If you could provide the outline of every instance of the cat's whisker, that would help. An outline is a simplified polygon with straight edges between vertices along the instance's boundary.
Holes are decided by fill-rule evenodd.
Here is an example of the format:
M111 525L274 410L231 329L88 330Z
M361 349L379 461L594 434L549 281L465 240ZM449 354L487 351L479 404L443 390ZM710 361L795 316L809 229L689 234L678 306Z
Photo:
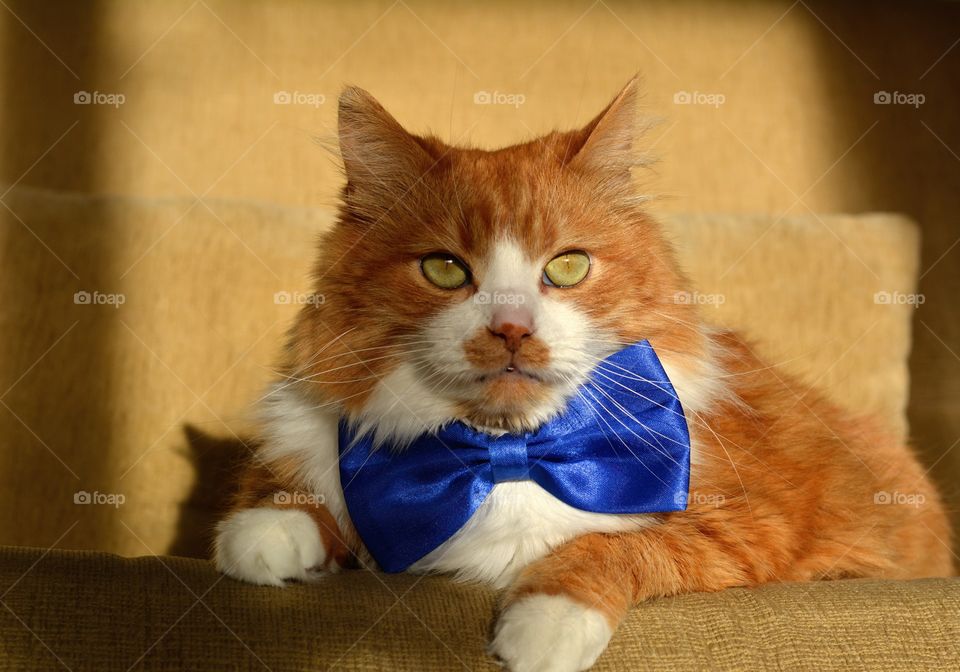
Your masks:
M364 366L370 362L399 357L410 354L406 352L398 352L386 355L364 359L359 359L356 361L336 367L331 367L320 371L316 371L306 376L294 376L278 373L279 376L289 381L286 385L302 382L309 382L318 377L334 371Z
M698 426L702 426L713 435L719 446L724 452L728 461L733 469L741 487L746 505L753 517L753 512L746 489L738 468L734 460L725 447L721 438L705 419L697 412L691 409L689 412L696 418ZM623 385L618 382L608 378L611 381L629 391L650 401L650 400L643 395ZM600 375L606 378L602 373Z
M313 358L310 363L311 365L326 361L345 357L354 356L358 353L378 350L397 349L397 344L384 345L355 349L343 352L320 359ZM415 341L402 343L403 346L408 347L419 345L431 345L431 342L427 340ZM286 374L281 371L272 370L274 374L287 379L302 380L294 375ZM306 367L299 367L302 369Z
M363 366L366 366L372 362L401 357L409 355L416 352L427 352L433 348L426 347L417 350L403 351L363 359L357 358L357 361L319 371L299 379L301 381L308 381L315 377L325 375L334 371Z
M663 352L680 355L690 355L691 353L668 348L661 345L655 347L651 344L645 344L637 342L622 341L616 340L592 338L585 338L584 341L601 343L617 347L614 349L619 349L623 347L638 346L656 350L658 352Z
M367 359L336 367L329 368L323 371L315 372L310 375L297 377L280 374L289 381L283 385L279 386L270 392L264 398L270 394L274 394L298 383L313 383L317 378L338 370L365 366L370 362L399 357L408 355L415 351L403 351L386 355ZM336 382L334 381L324 381L327 382ZM424 348L425 351L430 348Z
M778 361L766 366L713 375L714 378L733 378L778 368L783 365L808 357L809 353L799 355ZM603 339L587 338L583 340L594 342L601 342L619 345L626 347L637 344L632 342ZM672 354L678 354L690 356L693 353L677 351L658 345L655 349L660 352L668 352ZM664 315L657 313L659 315L670 318L671 316Z
M608 393L598 386L593 385L593 387L611 401L624 415L644 428L645 430L663 438L670 440L679 445L684 446L685 444L673 438L655 431L647 426L634 416ZM678 466L680 466L678 462L661 446L658 452ZM706 485L718 487L718 485L702 477L697 480ZM604 409L616 419L614 414L604 407ZM618 419L627 429L633 433L627 426ZM746 499L746 493L744 490L744 496ZM634 433L637 438L643 438L638 436Z
M358 325L347 329L329 341L316 351L310 359L300 366L304 368L308 366L318 357L329 348L349 334L359 328ZM299 370L294 372L294 376L299 371Z
M381 380L382 376L378 374L372 374L370 375L361 377L341 379L323 380L314 379L306 381L313 385L338 385L375 379L377 380Z
M423 380L424 385L435 387L446 380L447 381L443 388L436 389L436 393L439 397L442 393L455 379L442 371L434 370L430 371L428 362L419 362L418 364L421 369L428 369L428 373ZM434 380L440 380L435 385Z
M732 457L726 449L721 438L703 418L700 414L693 411L690 411L695 417L697 421L696 425L701 426L711 433L717 441L720 447L724 452L725 458L730 464L738 478L743 494L745 502L752 513L747 493L736 463L733 461ZM596 389L616 403L610 395L598 386L594 384ZM623 388L640 396L649 401L645 396L641 395L635 391L628 388ZM715 458L720 456L714 454ZM705 483L709 484L706 480ZM656 404L662 407L662 405Z
M639 375L622 367L615 367L621 370L614 370L600 360L596 366L596 370L605 372L610 375L629 380L656 385L672 384L670 380L666 379L662 380L656 380Z
M670 315L651 309L651 313L679 324L699 333L703 332L703 325L681 319L675 316Z
M667 439L679 445L683 445L683 442L656 431L648 427L635 417L621 404L610 394L599 385L592 381L586 384L595 389L612 402L616 408L622 412L628 417L642 426L648 431L656 435Z
M617 438L626 450L653 476L662 483L666 485L644 462L630 447L620 434L611 427L605 418L598 414L598 417L604 424ZM637 435L628 427L614 415L610 413L602 403L590 394L590 396L596 404L605 411L611 417L619 422L639 439L656 451L656 447L648 441ZM589 394L589 390L583 388L585 392Z
M725 439L742 451L744 449L731 440L718 434L706 420L702 414L692 409L685 409L692 416L690 424L697 427L702 427L712 434L720 447L724 452L725 458L731 465L740 482L742 488L745 501L752 514L748 496L736 464L733 460L723 443ZM652 401L635 390L629 388L618 382L603 375L599 370L602 367L598 367L598 373L620 387L648 401ZM654 386L663 391L667 391L654 384ZM649 383L653 384L653 381L644 381Z

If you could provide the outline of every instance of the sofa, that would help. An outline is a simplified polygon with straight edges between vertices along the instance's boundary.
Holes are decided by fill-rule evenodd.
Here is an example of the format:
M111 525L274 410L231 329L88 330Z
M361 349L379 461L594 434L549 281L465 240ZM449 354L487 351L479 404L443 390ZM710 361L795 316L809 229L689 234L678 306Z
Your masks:
M248 413L269 382L288 327L309 288L308 270L319 236L331 223L341 177L331 145L337 91L346 82L369 88L410 129L488 148L587 120L637 69L644 75L646 148L662 160L638 177L696 289L690 296L711 323L743 331L762 355L854 411L877 414L918 450L959 524L960 323L954 187L960 177L958 49L951 50L960 7L954 3L874 3L869 9L843 3L495 3L479 7L431 1L353 3L99 0L86 3L8 1L0 11L3 105L0 109L0 536L0 669L492 670L484 649L498 597L488 589L440 578L351 572L282 590L244 585L218 575L209 564L210 531L230 495L237 467L257 444ZM947 578L908 582L855 580L764 587L665 599L636 607L596 666L600 670L753 669L953 669L960 658L960 582ZM923 106L875 104L876 93L924 91ZM512 106L490 104L482 93L514 94Z

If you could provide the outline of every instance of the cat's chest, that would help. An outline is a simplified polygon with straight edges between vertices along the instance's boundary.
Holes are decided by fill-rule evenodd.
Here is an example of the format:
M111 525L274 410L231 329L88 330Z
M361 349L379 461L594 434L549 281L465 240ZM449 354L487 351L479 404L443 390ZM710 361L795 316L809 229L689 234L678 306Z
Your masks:
M531 481L498 483L471 519L456 534L410 568L414 572L438 571L456 574L458 578L484 581L499 587L506 586L522 568L545 555L553 548L576 536L590 532L609 532L640 528L654 520L648 516L599 514L578 510L558 500Z

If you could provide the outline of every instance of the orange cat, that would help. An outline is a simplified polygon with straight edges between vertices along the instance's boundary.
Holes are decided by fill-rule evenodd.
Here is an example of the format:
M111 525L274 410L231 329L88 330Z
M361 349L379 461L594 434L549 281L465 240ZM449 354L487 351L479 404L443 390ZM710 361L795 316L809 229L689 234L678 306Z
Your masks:
M600 359L646 338L657 353L683 407L691 442L690 498L685 511L621 515L585 512L562 502L528 479L500 482L460 531L410 567L415 572L445 572L507 588L490 649L512 670L581 670L592 666L630 605L659 596L773 582L860 577L908 578L951 575L950 534L938 495L912 453L868 420L852 416L759 359L736 334L715 331L703 322L696 306L673 299L689 289L670 248L632 190L636 81L584 128L492 152L447 146L437 138L409 135L368 93L356 88L345 89L339 103L340 142L347 180L337 223L324 239L315 271L315 290L325 302L304 307L291 334L284 373L261 406L261 449L243 477L235 509L218 525L215 555L219 569L241 580L277 586L347 567L376 566L350 519L338 470L338 424L342 418L394 451L454 420L493 433L533 431L560 413ZM910 493L916 506L878 506L882 493Z

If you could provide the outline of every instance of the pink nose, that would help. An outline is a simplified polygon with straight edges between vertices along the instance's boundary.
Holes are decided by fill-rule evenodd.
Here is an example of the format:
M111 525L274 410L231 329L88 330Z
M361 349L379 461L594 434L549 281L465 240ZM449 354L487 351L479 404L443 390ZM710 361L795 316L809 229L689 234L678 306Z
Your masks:
M489 330L495 335L503 339L506 349L513 354L521 347L523 339L530 336L534 331L532 316L528 310L513 305L499 310L494 314Z

